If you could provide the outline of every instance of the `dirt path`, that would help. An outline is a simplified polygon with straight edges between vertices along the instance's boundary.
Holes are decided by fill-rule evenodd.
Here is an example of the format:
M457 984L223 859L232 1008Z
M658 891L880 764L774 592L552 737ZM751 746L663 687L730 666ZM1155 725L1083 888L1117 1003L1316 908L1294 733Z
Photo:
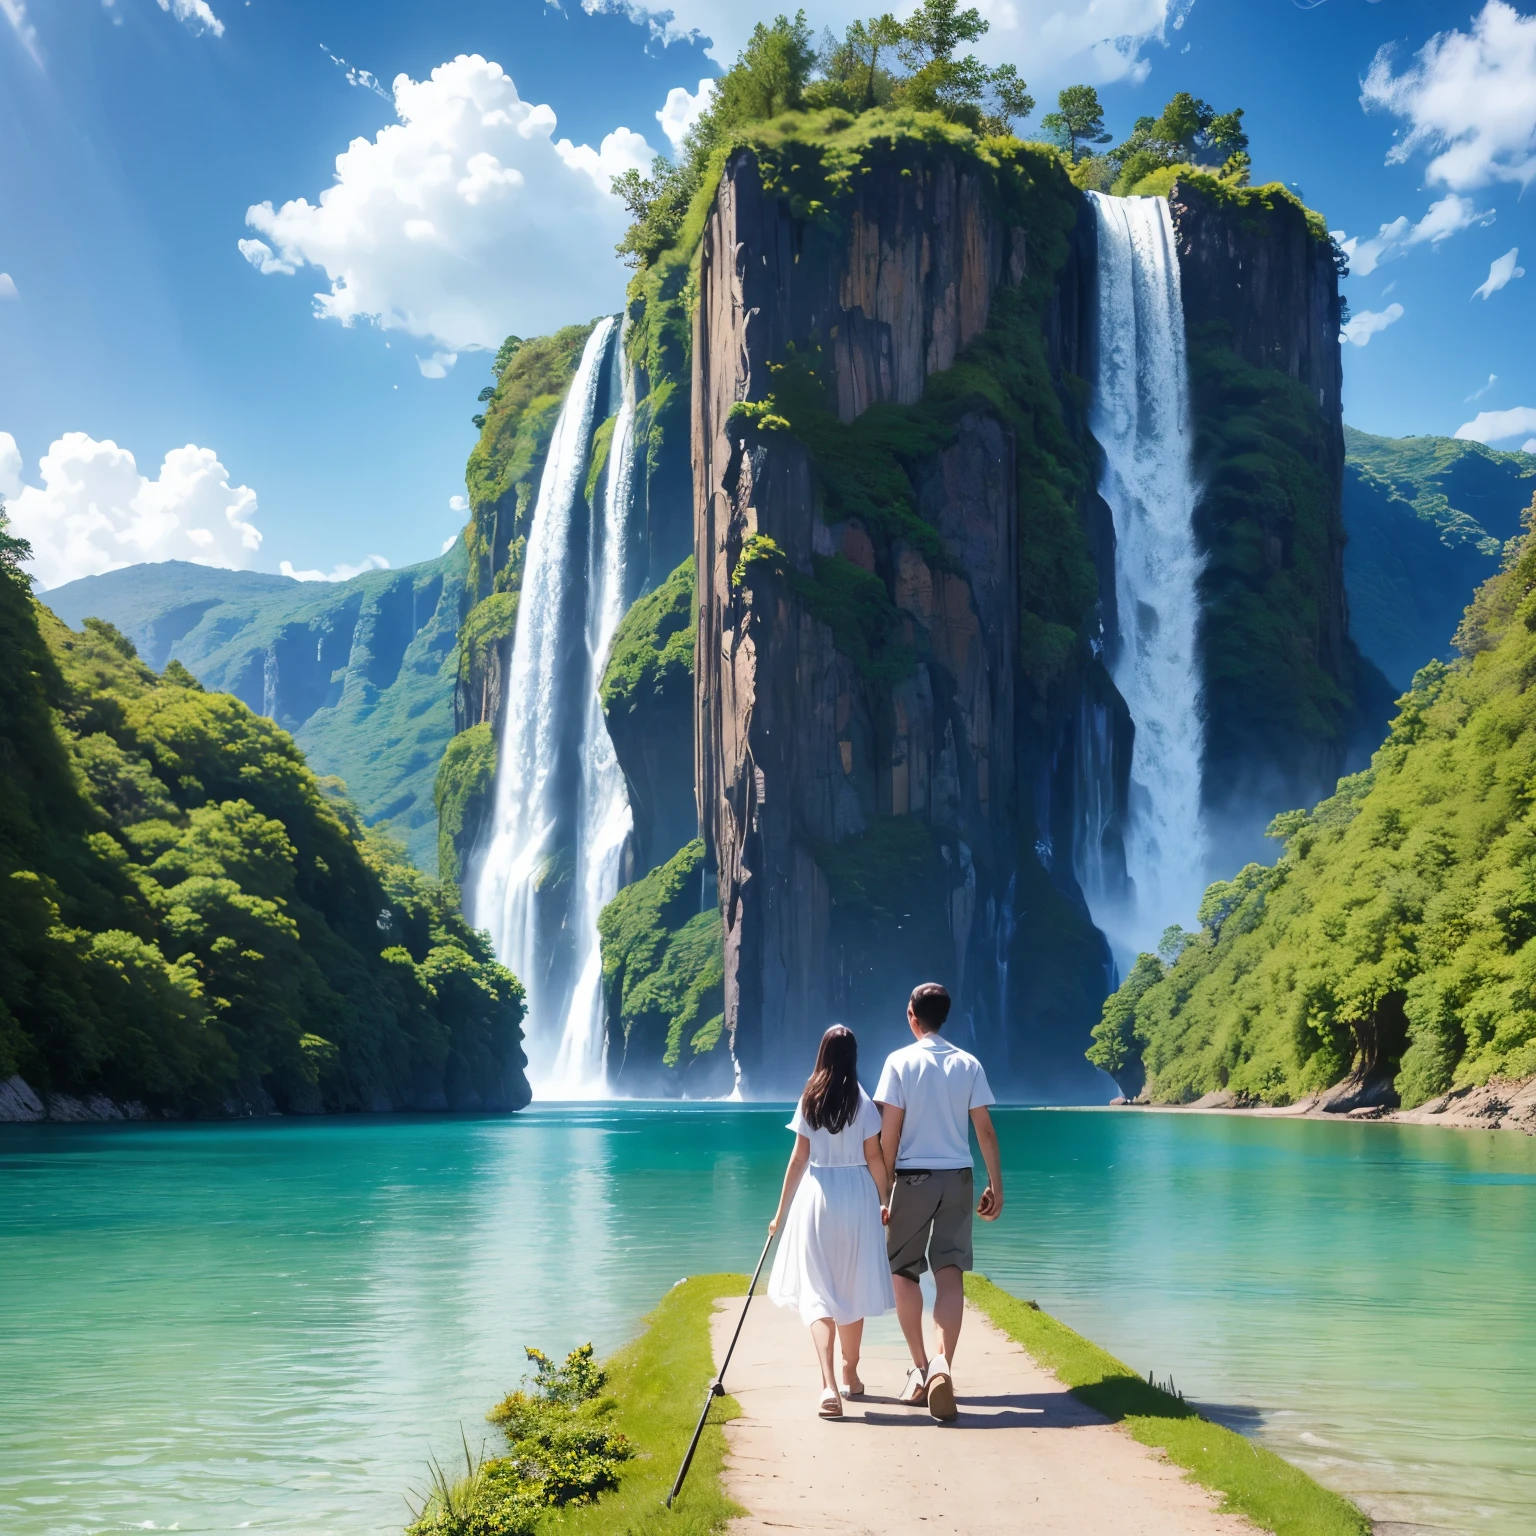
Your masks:
M827 1423L815 1417L819 1378L807 1332L796 1315L773 1307L760 1296L753 1302L725 1384L743 1411L727 1428L727 1492L751 1514L730 1526L735 1535L803 1530L834 1536L932 1536L938 1532L1054 1536L1253 1536L1256 1528L1240 1517L1215 1513L1215 1498L1081 1403L976 1311L968 1306L955 1381L961 1418L949 1427L895 1401L909 1360L893 1318L869 1324L862 1373L869 1397L845 1404L846 1419ZM711 1330L718 1364L742 1305L739 1298L721 1301Z

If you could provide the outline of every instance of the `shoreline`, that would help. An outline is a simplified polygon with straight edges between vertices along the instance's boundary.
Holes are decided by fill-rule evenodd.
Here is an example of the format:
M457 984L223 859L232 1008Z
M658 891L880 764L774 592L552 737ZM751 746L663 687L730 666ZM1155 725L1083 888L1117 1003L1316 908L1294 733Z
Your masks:
M1536 1075L1518 1080L1492 1080L1484 1085L1451 1090L1407 1111L1384 1103L1359 1102L1369 1096L1357 1082L1347 1082L1287 1106L1243 1106L1231 1093L1215 1092L1187 1104L1122 1101L1105 1106L1110 1109L1173 1114L1190 1113L1271 1119L1303 1119L1341 1123L1419 1125L1461 1130L1512 1131L1536 1137Z

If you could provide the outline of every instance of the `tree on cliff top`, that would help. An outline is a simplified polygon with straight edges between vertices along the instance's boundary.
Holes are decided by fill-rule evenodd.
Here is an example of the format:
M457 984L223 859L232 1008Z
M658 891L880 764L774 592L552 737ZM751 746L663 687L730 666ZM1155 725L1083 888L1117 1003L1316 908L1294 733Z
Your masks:
M961 8L958 0L925 0L905 22L888 13L849 25L841 40L829 33L817 52L803 11L756 25L745 49L717 85L710 103L685 137L677 162L658 154L646 176L631 168L611 184L631 215L633 223L617 248L633 266L646 266L676 241L691 202L705 178L712 154L738 128L794 110L836 107L857 114L886 104L933 112L982 134L1004 135L1033 111L1035 103L1013 64L988 69L973 55L957 51L985 34L990 26L974 7ZM899 75L883 61L898 61L909 72Z
M1087 85L1071 85L1058 93L1058 111L1045 115L1041 124L1051 136L1053 142L1075 162L1087 146L1111 142L1113 136L1104 129L1104 112L1095 88Z
M1159 116L1138 118L1129 137L1103 157L1114 172L1114 191L1125 194L1146 176L1165 167L1184 164L1210 170L1220 170L1246 182L1248 137L1242 126L1243 108L1219 115L1207 102L1181 91L1172 98Z

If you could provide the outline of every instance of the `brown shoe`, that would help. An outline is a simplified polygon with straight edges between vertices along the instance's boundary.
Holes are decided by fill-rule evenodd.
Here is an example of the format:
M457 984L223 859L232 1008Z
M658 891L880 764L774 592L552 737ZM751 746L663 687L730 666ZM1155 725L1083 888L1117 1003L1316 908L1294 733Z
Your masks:
M926 1398L929 1411L934 1419L941 1422L953 1422L958 1416L958 1409L955 1400L952 1381L946 1361L940 1356L930 1367L926 1382Z

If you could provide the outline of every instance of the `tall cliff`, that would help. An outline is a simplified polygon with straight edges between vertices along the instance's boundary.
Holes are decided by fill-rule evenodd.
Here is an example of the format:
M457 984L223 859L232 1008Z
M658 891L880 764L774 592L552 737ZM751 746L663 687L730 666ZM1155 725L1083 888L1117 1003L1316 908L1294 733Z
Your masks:
M1348 768L1362 764L1385 730L1393 690L1374 665L1362 659L1350 636L1344 577L1342 372L1337 258L1323 222L1280 188L1236 188L1200 173L1183 173L1168 194L1178 242L1202 493L1195 527L1205 553L1201 639L1207 724L1204 786L1207 816L1223 868L1271 855L1262 832L1279 810L1316 803Z
M798 143L729 159L702 237L693 354L695 552L700 577L695 713L696 792L725 922L724 1010L745 1092L762 1094L798 1084L820 1031L834 1017L866 1027L872 1046L899 1041L905 992L919 979L944 979L957 995L956 1034L985 1046L996 1077L1018 1091L1070 1091L1072 1045L1096 1016L1109 960L1056 845L1049 787L1087 678L1112 693L1088 642L1098 626L1094 541L1106 537L1081 416L1085 257L1079 199L1052 154L1019 146L994 157L917 131L859 145L857 171L829 213L801 189L820 147Z

